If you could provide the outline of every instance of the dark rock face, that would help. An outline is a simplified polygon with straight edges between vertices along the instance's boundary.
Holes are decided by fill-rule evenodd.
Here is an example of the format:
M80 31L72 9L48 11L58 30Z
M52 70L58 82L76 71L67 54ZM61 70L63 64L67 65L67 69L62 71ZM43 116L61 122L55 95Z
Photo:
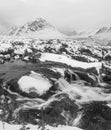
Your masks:
M38 120L40 121L35 123L40 123L42 119L43 122L52 126L57 126L61 124L62 125L72 125L74 119L76 118L77 114L78 106L67 97L67 95L63 94L62 95L58 95L57 99L58 98L62 98L61 97L63 98L58 101L59 100L57 100L50 102L50 105L45 107L46 108L42 108L41 110L34 109L30 110L27 110L21 111L21 114L25 114L30 117L31 114L32 116L33 121L35 118L40 119ZM20 119L21 117L23 121L24 118L25 121L30 122L30 119L26 118L22 115L20 115Z
M83 111L82 116L80 120L80 127L86 130L101 130L99 129L104 130L104 129L109 130L111 127L111 116L110 111L111 113L111 108L109 108L105 102L95 102L97 101L87 104L83 107Z

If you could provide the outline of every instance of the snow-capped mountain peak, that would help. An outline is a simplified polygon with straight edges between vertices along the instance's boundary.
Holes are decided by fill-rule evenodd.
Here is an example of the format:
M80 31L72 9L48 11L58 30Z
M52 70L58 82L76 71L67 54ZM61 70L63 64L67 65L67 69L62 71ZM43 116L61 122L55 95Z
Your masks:
M22 33L26 33L39 31L44 29L47 28L54 29L54 27L48 23L45 19L40 18L36 18L34 21L30 22L27 23L22 26L14 28L13 27L9 33L9 35L22 35Z
M62 37L66 36L61 33L53 26L44 19L42 18L36 18L34 21L28 22L25 24L19 27L13 28L10 30L9 35L14 36L23 36L28 37L32 37L36 38L34 37L41 38L49 38L47 39L52 38L64 38Z

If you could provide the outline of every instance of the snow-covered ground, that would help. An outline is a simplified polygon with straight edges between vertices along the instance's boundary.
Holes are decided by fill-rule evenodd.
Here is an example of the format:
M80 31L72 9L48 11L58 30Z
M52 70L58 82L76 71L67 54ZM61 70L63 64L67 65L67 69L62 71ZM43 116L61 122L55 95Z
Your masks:
M95 128L101 128L101 130L106 127L105 124L110 128L111 120L110 114L111 112L111 102L111 96L110 91L111 79L110 75L111 71L111 46L90 45L83 40L73 40L69 39L65 40L61 39L54 39L46 40L18 37L13 38L9 37L1 37L0 40L0 75L3 80L0 80L0 105L1 111L4 111L4 113L0 113L1 120L4 120L5 124L0 121L0 128L7 130L19 130L22 128L22 124L24 121L26 123L25 127L31 130L40 129L45 126L45 129L54 130L81 130L80 128L84 129L85 126L87 130L98 130ZM16 122L16 125L13 124ZM21 125L17 125L20 123Z
M21 125L12 125L7 123L1 122L0 123L0 130L20 130L20 129L24 127ZM45 126L45 128L48 130L83 130L81 129L76 127L66 126L53 127L49 126ZM25 126L24 130L26 127L26 129L31 130L40 130L42 129L37 127L39 126L34 125L36 126L30 124L26 126Z
M41 30L35 33L36 32L31 32L27 34L23 33L25 34L22 34L23 36L27 38L27 37L32 38L45 39L56 39L54 38L62 39L67 38L65 35L56 30L52 29L43 29L45 30Z
M96 68L99 70L102 66L102 63L100 62L90 63L86 63L82 62L72 59L71 58L64 55L53 54L49 53L43 53L40 58L40 61L44 62L47 61L57 62L66 64L72 67L78 67L86 69L95 67Z

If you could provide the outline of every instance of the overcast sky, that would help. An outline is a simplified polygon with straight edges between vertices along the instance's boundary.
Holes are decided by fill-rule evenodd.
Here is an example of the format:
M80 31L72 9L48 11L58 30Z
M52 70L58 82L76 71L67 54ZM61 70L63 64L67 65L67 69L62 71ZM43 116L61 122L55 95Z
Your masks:
M34 20L35 18L40 17L44 18L52 24L58 28L68 28L83 29L94 28L104 26L110 26L111 24L111 0L0 0L0 26L1 28L4 27L8 28L11 25L19 25L23 24L28 21Z

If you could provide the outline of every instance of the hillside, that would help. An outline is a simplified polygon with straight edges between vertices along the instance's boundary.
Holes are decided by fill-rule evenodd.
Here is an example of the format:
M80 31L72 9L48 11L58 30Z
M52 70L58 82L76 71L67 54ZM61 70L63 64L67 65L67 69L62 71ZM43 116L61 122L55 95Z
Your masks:
M27 37L42 38L47 38L45 39L54 38L63 38L66 36L64 35L58 31L55 27L50 24L45 20L41 18L36 18L34 21L30 22L27 23L19 27L14 27L9 31L9 35L12 36L18 36Z

